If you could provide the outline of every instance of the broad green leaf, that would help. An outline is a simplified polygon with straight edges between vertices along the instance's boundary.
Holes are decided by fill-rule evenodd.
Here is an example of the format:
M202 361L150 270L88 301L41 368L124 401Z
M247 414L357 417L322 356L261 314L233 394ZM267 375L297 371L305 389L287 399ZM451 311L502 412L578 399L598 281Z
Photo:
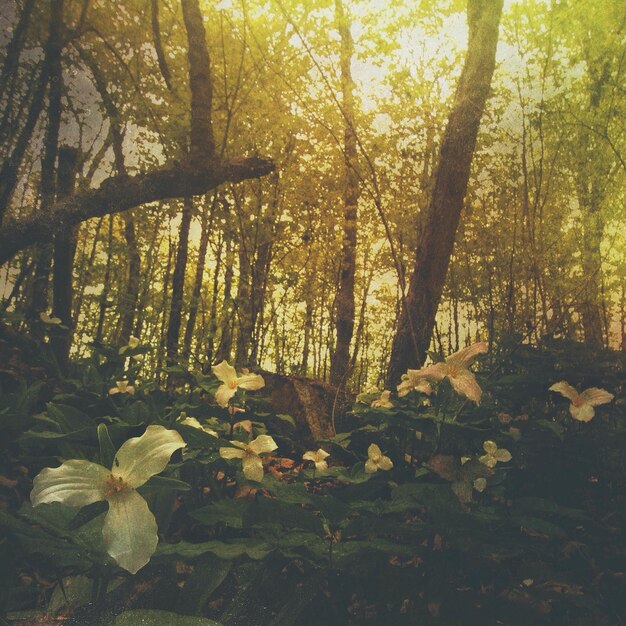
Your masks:
M178 557L191 559L196 558L208 553L213 554L221 559L229 560L238 558L242 556L246 556L254 560L264 559L271 552L273 548L266 542L254 539L240 539L231 543L214 540L195 544L184 541L174 544L163 544L159 545L155 554L156 557L176 555Z
M140 610L133 610L125 612L116 617L113 626L222 626L217 622L207 618L183 615L165 611L149 609L142 609Z

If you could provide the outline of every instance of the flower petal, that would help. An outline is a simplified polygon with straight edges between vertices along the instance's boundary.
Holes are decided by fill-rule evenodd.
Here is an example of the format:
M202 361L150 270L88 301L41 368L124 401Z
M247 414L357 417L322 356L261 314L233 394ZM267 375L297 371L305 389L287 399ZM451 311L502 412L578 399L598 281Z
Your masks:
M252 441L248 444L251 450L256 454L268 453L272 452L278 448L277 444L275 442L271 436L267 435L259 435L256 439Z
M393 467L393 463L389 457L383 455L378 461L378 467L383 470L387 471L392 469Z
M412 382L415 387L419 380L425 378L434 381L441 381L447 374L447 369L445 363L442 362L417 370L407 370L408 380Z
M375 462L379 460L379 459L382 455L382 453L378 445L374 443L372 443L368 448L368 458L373 461Z
M414 387L415 391L428 395L432 394L433 390L433 389L430 383L426 380L420 380Z
M576 406L572 403L570 406L570 412L573 418L579 421L584 422L588 422L594 417L595 413L593 406L589 404L584 404L580 406Z
M485 465L490 468L494 468L497 463L497 459L489 454L487 454L480 457L478 458L479 462Z
M265 382L261 375L255 374L247 374L237 378L237 383L238 387L248 390L257 390L265 386Z
M224 447L219 449L220 456L225 459L241 458L242 460L246 456L246 452L244 450L230 447ZM236 443L235 441L231 443Z
M263 463L260 456L247 454L243 459L243 472L246 478L258 482L262 482L264 476Z
M163 471L170 459L172 453L186 445L179 433L173 430L169 430L160 425L150 425L142 436L127 440L117 452L112 470L113 474L120 477L129 485L136 488L142 485L151 477Z
M222 407L226 407L231 398L236 394L236 388L231 387L226 384L221 384L218 388L215 394L215 398L217 403Z
M213 374L219 380L224 383L228 383L232 381L236 380L237 376L235 368L233 366L229 365L227 361L223 360L222 362L217 365L212 366L211 370Z
M449 376L450 383L456 392L479 405L482 394L482 390L478 384L473 373L466 369L461 369L453 376Z
M451 355L446 360L446 364L467 369L480 354L484 354L488 352L488 345L484 342L477 342L477 343L470 345Z
M203 427L196 417L187 417L182 420L179 420L181 424L192 427L198 429L203 429Z
M104 542L108 553L121 567L134 574L149 561L156 548L158 542L157 523L144 498L133 489L124 491L109 498L109 510L105 517L103 531Z
M414 389L413 383L407 378L400 383L397 387L397 394L399 398L405 397L408 393Z
M473 486L475 490L481 493L484 491L487 485L487 480L483 477L479 477L473 481Z
M325 460L315 461L316 472L320 472L324 471L328 469L328 464Z
M496 460L496 461L503 462L507 462L511 460L512 459L512 455L511 454L508 450L504 449L497 449L494 456Z
M592 388L588 388L579 395L579 402L593 406L596 406L610 402L615 396L608 391L595 387Z
M69 506L82 506L105 499L103 490L106 478L111 474L105 467L85 460L71 460L64 462L59 468L45 468L35 477L31 494L31 500L33 507L43 503L61 502Z
M554 384L548 390L559 393L571 401L575 401L578 397L578 393L575 388L574 388L565 381L561 381Z
M373 461L369 459L365 462L365 472L368 473L374 473L378 471L378 465Z
M483 448L488 454L492 455L496 452L497 448L497 444L494 442L490 440L486 440L483 444Z

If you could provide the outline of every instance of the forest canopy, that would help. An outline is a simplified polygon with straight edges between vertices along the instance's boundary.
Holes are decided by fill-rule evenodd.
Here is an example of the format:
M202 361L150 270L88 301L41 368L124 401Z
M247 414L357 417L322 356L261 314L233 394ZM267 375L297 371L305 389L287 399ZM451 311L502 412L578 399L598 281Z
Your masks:
M436 177L441 145L466 53L467 23L464 2L393 3L360 2L337 9L333 3L200 3L206 46L193 46L181 2L66 2L8 2L3 6L2 135L2 309L35 324L46 310L73 329L72 354L84 354L84 343L95 340L124 345L132 334L158 349L146 358L147 369L173 362L208 365L229 357L279 372L329 378L338 325L337 299L344 298L345 186L354 186L352 249L353 330L348 340L351 387L384 381L391 346ZM535 342L546 336L561 336L619 349L624 332L624 246L623 235L625 167L623 10L620 3L548 2L506 2L501 21L496 64L476 143L462 216L432 335L431 348L446 354L479 337L492 342L517 332ZM74 257L69 267L50 270L52 249L36 245L71 235ZM71 275L71 303L52 303L52 273ZM192 50L205 75L189 72ZM190 158L205 169L193 180ZM342 44L342 24L347 25L351 42ZM352 72L342 75L342 54Z

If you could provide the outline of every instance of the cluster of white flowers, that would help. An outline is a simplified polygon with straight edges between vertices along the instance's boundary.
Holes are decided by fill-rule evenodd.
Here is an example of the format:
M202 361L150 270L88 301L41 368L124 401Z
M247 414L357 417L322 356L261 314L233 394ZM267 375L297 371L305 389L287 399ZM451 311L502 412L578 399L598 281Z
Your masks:
M83 506L103 500L109 504L102 531L107 552L123 568L134 574L149 561L158 544L157 523L146 502L137 491L148 479L164 470L172 454L186 445L178 432L153 424L141 436L127 440L118 450L111 469L85 460L67 460L60 467L43 469L34 480L31 501L33 506L58 501L70 506ZM479 342L461 350L439 363L417 370L408 370L397 389L400 398L414 390L427 394L432 392L431 382L438 382L447 378L458 393L479 404L482 391L469 367L479 355L487 351L486 343ZM231 439L228 446L219 448L220 457L228 460L241 459L243 475L250 481L262 482L264 475L263 455L274 452L278 447L272 436L261 434L247 443ZM232 416L244 409L229 404L238 390L258 390L266 384L262 376L244 371L238 376L234 367L223 361L211 369L221 383L215 394L216 402L223 407L228 407ZM559 393L570 400L570 414L578 421L589 422L594 415L594 407L612 401L613 394L595 387L579 393L568 383L561 381L551 386L550 390ZM393 469L393 463L375 443L370 443L363 471L369 474ZM483 442L484 454L477 459L488 468L494 468L498 462L512 461L511 453L490 440ZM327 471L329 453L321 448L303 453L302 460L312 462L317 472ZM219 439L217 432L201 424L197 418L182 413L177 421L183 425L199 429ZM376 408L392 408L391 392L385 389L370 405ZM134 393L135 387L120 379L109 391L110 395ZM484 477L473 480L474 489L483 492L487 483ZM137 347L140 341L132 336L127 346L120 349L120 354ZM254 426L247 420L232 426L242 425L251 440ZM366 395L379 394L378 389L370 389ZM468 462L471 457L462 457L461 464Z
M482 394L482 391L469 367L478 356L487 352L488 348L486 342L477 342L451 355L444 361L417 370L409 369L402 379L397 388L398 396L403 397L413 390L429 395L433 392L430 382L439 382L447 378L456 392L479 405Z

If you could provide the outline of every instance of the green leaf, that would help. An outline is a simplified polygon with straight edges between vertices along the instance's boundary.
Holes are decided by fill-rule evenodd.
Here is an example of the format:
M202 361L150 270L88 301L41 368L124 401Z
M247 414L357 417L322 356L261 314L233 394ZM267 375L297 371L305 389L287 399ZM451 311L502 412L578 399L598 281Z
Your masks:
M108 432L107 426L104 424L99 424L97 428L97 434L99 443L100 459L100 463L107 468L112 468L113 462L115 457L116 451Z
M313 575L296 590L292 598L280 611L268 626L290 626L297 623L302 613L318 594L322 589L327 576L327 571L320 571Z
M530 531L556 537L566 537L566 533L564 529L557 525L544 519L528 516L514 516L512 519L516 524Z
M68 529L71 530L77 529L104 513L108 510L108 503L105 501L98 501L82 507L74 517L68 524Z
M287 414L276 414L276 417L281 420L288 423L294 428L296 428L296 424L294 418L291 416Z
M207 525L214 525L220 523L236 528L242 528L244 515L253 503L251 501L240 499L226 499L213 504L209 505L196 510L190 513L191 517Z
M189 491L191 488L189 484L183 481L170 477L156 475L151 477L145 484L138 489L142 495L146 495L162 491Z
M227 543L216 540L195 544L184 541L174 544L160 544L157 549L155 556L169 556L174 555L178 557L192 559L210 553L221 559L230 560L238 558L244 555L254 560L259 560L265 558L273 549L270 545L263 541L256 539L240 539L233 543Z
M74 609L90 601L92 589L92 581L86 576L81 575L77 576L72 576L63 578L53 591L47 609L47 613L55 613L63 608L68 609Z
M126 611L118 616L113 623L113 626L222 626L217 622L207 618L182 615L166 611L149 609L136 610Z
M233 560L222 560L210 554L205 557L203 562L196 565L193 573L186 581L177 601L177 609L182 612L187 613L200 613L203 607L215 591L219 588L230 572L233 565Z

